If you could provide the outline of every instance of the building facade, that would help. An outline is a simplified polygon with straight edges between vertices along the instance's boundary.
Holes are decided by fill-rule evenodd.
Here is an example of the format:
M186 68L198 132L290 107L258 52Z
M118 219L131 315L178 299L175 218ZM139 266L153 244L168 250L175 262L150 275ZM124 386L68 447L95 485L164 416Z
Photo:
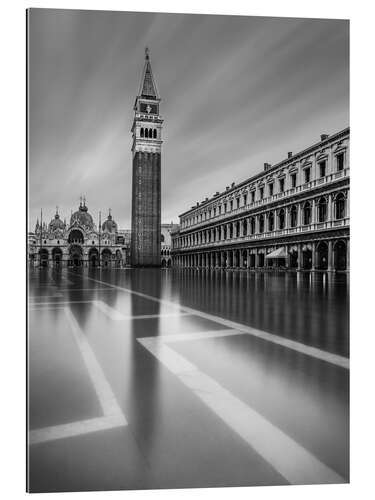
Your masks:
M161 147L162 143L161 136L163 121L159 113L160 100L152 73L149 55L146 48L145 62L140 89L134 105L134 119L132 129L133 142L132 149L133 160L132 183L132 216L131 261L133 266L160 266L161 204Z
M52 267L118 267L123 267L129 263L130 245L130 231L118 229L117 224L113 218L110 209L106 220L97 228L84 200L81 200L78 210L72 213L69 224L61 219L57 209L55 214L49 224L38 220L34 232L28 233L28 259L31 266Z
M172 265L180 267L227 268L242 268L253 269L276 268L303 270L349 270L349 180L350 176L349 153L350 132L348 128L330 136L323 134L320 141L296 154L289 152L287 158L275 165L265 164L263 171L237 185L233 183L223 192L219 192L192 207L180 215L180 227L172 233Z
M171 267L172 263L172 256L171 252L172 244L172 239L171 234L175 231L180 227L172 222L169 224L162 224L161 227L161 267Z

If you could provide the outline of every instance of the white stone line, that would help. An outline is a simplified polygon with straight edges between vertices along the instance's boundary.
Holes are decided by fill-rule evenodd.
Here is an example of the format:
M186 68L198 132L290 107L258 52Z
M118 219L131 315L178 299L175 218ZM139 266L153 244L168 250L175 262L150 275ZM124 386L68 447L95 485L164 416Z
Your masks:
M42 306L45 305L60 305L79 304L85 304L92 303L92 300L75 300L71 301L49 301L35 302L31 302L32 305Z
M74 315L68 307L65 311L68 321L72 328L73 335L77 343L87 368L92 382L101 405L103 412L105 416L122 415L122 411L117 402L117 401L97 359L89 344ZM126 423L125 417L124 422Z
M116 427L127 425L127 421L97 360L85 336L73 314L69 308L65 308L64 310L72 330L72 332L86 366L104 415L104 417L95 418L71 423L31 430L29 433L29 445L65 438Z
M225 319L215 315L207 313L163 299L162 299L116 285L111 284L89 277L86 278L98 283L107 285L117 289L170 307L174 307L183 311L220 324L230 329L236 329L248 334L279 345L298 352L308 356L313 357L349 370L349 359L345 357L328 352L323 350L264 331L240 323Z
M92 304L103 313L112 320L123 320L127 318L119 311L111 307L107 304L104 302L100 300L94 300L93 299Z
M124 421L124 417L119 415L112 416L108 416L78 421L70 423L47 427L39 429L31 430L29 434L29 445L33 445L77 436L115 428L127 425Z
M138 341L199 398L221 419L279 473L291 484L338 483L346 483L345 479L323 463L320 460L257 412L240 400L210 377L202 372L194 365L168 346L160 338L137 339Z
M211 330L178 334L162 334L157 336L157 338L164 342L180 342L204 339L229 336L242 335L246 333L238 330L228 329L220 329L218 330ZM142 343L153 343L156 337L142 337Z

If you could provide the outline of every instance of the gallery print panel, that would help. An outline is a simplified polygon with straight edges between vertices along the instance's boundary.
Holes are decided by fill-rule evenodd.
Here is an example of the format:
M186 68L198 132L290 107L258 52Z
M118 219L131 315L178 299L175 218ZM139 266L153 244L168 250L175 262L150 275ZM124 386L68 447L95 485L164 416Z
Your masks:
M27 121L28 174L28 492L56 492L349 483L349 232L350 224L349 21L343 20L37 9L27 10L28 98Z

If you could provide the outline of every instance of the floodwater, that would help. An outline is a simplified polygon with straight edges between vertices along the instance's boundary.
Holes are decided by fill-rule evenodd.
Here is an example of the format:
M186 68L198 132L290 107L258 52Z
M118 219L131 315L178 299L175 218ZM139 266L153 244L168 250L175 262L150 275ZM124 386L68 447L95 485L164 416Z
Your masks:
M349 477L349 279L346 274L155 269L71 270L34 269L29 274L29 487L32 492L296 484L348 482Z

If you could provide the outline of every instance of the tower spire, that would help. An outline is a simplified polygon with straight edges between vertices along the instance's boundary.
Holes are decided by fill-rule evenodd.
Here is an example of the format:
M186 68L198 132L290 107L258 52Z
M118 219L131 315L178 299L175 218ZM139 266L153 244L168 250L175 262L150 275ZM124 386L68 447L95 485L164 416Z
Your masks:
M139 92L139 96L147 98L156 99L160 99L158 94L156 84L153 75L151 67L149 49L148 47L145 47L145 62L141 82Z

